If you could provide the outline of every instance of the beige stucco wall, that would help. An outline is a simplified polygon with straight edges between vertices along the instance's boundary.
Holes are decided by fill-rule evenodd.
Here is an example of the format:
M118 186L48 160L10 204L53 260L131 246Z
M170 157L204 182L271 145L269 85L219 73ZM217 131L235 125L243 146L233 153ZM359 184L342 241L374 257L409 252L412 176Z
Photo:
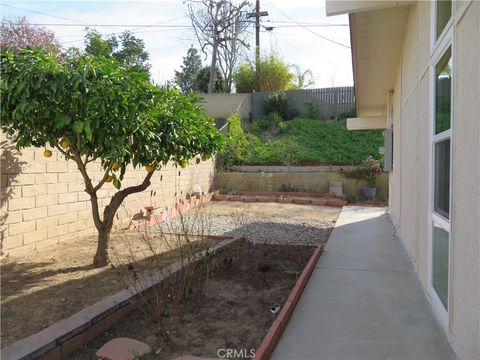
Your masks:
M480 163L480 2L476 1L457 2L454 7L453 50L454 71L453 76L452 163L452 190L449 308L448 319L445 330L459 359L480 359ZM390 212L398 233L417 271L428 296L429 278L428 264L429 250L429 198L431 190L429 173L430 159L430 110L431 104L429 64L431 51L430 40L431 3L421 0L411 7L408 24L404 36L401 62L397 76L393 106L394 152L394 168L390 175Z
M215 186L221 189L229 190L252 191L280 191L283 185L309 192L324 193L329 193L329 181L342 181L343 187L343 194L348 197L353 196L361 196L363 187L367 186L366 181L346 178L339 172L299 173L245 173L230 172L226 173L217 173L215 179ZM376 181L378 198L382 200L388 199L388 174L385 173L377 175Z
M473 1L465 14L461 17L462 4L457 4L457 21L454 33L453 47L454 59L454 83L452 153L452 235L452 244L451 265L454 270L452 275L451 290L452 297L450 319L454 343L459 355L464 358L480 358L480 166L480 2Z
M54 149L52 158L44 158L42 149L28 148L21 151L15 150L10 142L0 132L1 153L1 204L0 229L2 237L1 244L3 252L23 247L31 249L77 238L95 233L91 212L89 197L84 191L83 179L73 161L67 161ZM209 160L198 165L192 160L190 166L184 169L170 165L154 174L151 185L146 191L128 196L119 212L119 218L115 225L126 226L133 215L143 210L145 205L173 206L177 200L184 198L186 193L192 191L196 183L200 184L202 191L208 191L213 179L214 171L213 162ZM125 187L140 184L146 174L145 169L128 168L122 186ZM98 192L99 204L103 210L116 190L111 184L106 184ZM87 168L94 183L99 181L104 176L98 164L93 163Z
M250 117L251 107L251 94L247 93L240 93L238 94L201 94L201 95L205 101L204 106L207 114L214 117L221 117L226 118L234 112L238 111L242 119L247 119Z

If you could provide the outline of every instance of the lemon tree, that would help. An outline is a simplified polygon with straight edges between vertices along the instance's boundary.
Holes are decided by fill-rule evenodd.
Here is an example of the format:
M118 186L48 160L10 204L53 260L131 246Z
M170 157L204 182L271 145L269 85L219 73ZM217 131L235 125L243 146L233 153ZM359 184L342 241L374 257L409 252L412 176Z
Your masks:
M1 54L1 129L13 139L19 149L31 146L43 148L47 145L57 148L67 160L75 162L85 182L85 191L89 194L94 222L98 233L98 247L93 262L96 267L106 266L108 257L107 248L115 214L123 201L128 195L143 191L148 187L155 172L171 160L183 167L194 157L208 157L221 147L221 137L210 118L206 116L198 98L192 94L185 95L174 89L161 88L151 83L146 73L139 67L129 67L121 64L114 59L86 53L73 52L61 57L38 50L26 49L14 53L6 51ZM122 188L122 180L128 165L145 170L145 178L140 185ZM109 181L118 189L100 215L97 192ZM104 177L95 184L88 175L89 169L97 168L98 164L104 169ZM45 150L44 156L51 156L50 150Z

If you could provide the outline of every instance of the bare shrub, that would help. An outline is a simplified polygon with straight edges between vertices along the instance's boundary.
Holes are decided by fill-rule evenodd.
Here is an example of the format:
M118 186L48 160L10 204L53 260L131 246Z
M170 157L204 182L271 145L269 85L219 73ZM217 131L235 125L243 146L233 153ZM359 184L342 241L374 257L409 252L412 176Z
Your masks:
M207 236L211 233L212 217L209 211L203 206L197 206L186 213L179 212L176 218L152 225L149 230L145 225L142 229L133 230L135 236L131 236L131 230L119 230L115 234L110 256L112 267L116 268L119 278L132 293L136 295L136 304L146 317L159 324L162 336L166 340L170 340L169 333L163 320L166 316L182 316L181 306L185 301L195 290L196 296L201 296L203 291L203 285L215 267L215 255L208 249L215 241ZM176 203L179 204L184 199L179 199L175 193ZM157 195L152 192L151 198Z

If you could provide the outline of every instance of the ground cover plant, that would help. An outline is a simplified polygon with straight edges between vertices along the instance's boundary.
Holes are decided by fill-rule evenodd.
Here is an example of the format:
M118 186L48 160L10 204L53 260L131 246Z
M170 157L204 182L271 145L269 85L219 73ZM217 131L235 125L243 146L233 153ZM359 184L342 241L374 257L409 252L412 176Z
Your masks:
M344 121L330 123L319 120L299 118L289 121L283 121L275 114L270 114L258 119L254 120L250 126L250 133L246 133L246 141L237 155L233 154L224 162L230 165L359 165L368 155L380 160L378 149L383 143L382 130L348 131Z

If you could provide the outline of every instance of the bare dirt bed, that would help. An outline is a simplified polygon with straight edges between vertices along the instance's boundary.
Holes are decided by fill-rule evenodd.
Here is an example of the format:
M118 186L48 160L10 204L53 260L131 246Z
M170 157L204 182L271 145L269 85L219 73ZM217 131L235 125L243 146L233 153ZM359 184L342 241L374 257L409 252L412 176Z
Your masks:
M275 305L283 305L298 277L314 251L315 247L302 245L285 245L253 244L247 241L237 241L216 256L214 261L215 269L212 275L201 287L197 287L180 306L180 311L167 310L162 322L169 333L170 340L163 339L159 323L152 321L150 316L140 309L136 310L93 341L71 355L70 359L79 360L95 358L95 351L109 340L118 337L131 337L152 345L153 353L141 359L173 359L184 354L217 358L218 349L233 349L249 351L258 347L277 314L273 314L269 309Z
M140 271L148 265L152 253L142 238L147 233L132 232L113 233L110 248L111 261L116 267L109 266L97 269L91 265L97 241L94 236L47 247L33 252L16 254L1 260L1 342L3 347L39 331L67 317L96 302L125 288L127 284L121 275L133 260ZM163 254L155 260L158 267L167 266L178 259L177 251L166 245L155 250ZM219 240L209 239L198 242L198 247L203 248L217 242ZM153 241L157 235L149 235Z

